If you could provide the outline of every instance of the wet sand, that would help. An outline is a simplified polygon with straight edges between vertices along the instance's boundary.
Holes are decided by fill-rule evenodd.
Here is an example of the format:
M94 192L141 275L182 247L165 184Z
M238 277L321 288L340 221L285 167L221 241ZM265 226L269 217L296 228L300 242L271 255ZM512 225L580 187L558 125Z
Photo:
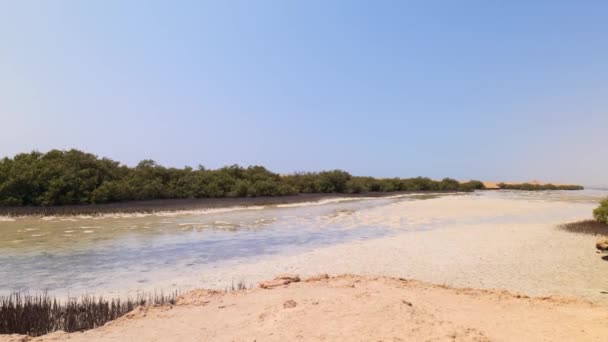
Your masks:
M100 204L52 206L26 206L14 207L0 206L0 216L46 216L95 215L122 213L144 213L185 211L211 209L241 207L261 206L302 203L345 198L359 199L385 197L401 195L422 193L427 194L447 192L429 191L396 191L394 192L370 192L355 194L325 194L319 193L269 197L239 197L187 199L174 199L134 201Z
M61 297L68 291L72 296L84 290L94 295L135 297L138 292L185 291L196 288L226 289L241 281L252 285L281 273L297 273L305 277L319 273L377 275L403 277L459 287L508 289L532 295L560 294L608 303L608 262L595 253L595 236L571 233L559 228L561 223L589 219L595 204L584 198L537 197L526 197L520 193L482 192L473 194L448 195L421 200L405 198L343 202L311 206L294 206L232 211L215 214L140 217L94 220L82 218L76 222L56 220L46 222L48 228L28 232L39 221L21 220L5 223L6 228L16 226L23 232L5 233L5 268L0 270L7 288L19 284L38 292L41 285ZM25 245L12 242L20 234L45 236L31 237ZM133 223L139 227L131 230Z
M482 196L451 196L422 201L400 202L334 218L334 222L346 226L358 224L376 226L380 224L396 229L406 222L418 223L418 227L442 227L435 229L421 229L397 232L389 236L317 248L313 250L255 260L235 259L203 268L198 278L171 279L175 282L191 283L196 287L227 289L234 282L243 281L248 284L254 284L282 273L296 273L307 277L318 273L341 274L350 273L373 276L401 277L457 287L511 290L534 296L559 295L577 297L608 305L608 264L595 250L595 236L571 233L558 228L560 223L588 218L594 205L583 203L531 201Z

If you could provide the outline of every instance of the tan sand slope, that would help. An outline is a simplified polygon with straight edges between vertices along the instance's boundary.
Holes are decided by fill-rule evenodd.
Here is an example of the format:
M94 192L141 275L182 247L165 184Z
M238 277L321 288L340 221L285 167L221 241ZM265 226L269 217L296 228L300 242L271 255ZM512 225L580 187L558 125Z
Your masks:
M330 278L319 277L269 289L260 288L230 293L196 290L184 295L174 307L160 307L137 310L120 319L100 328L82 333L55 333L34 340L36 341L182 341L443 341L605 341L608 337L608 308L573 299L547 298L531 298L503 291L457 289L414 281L391 278L346 275ZM0 341L17 341L21 338L4 336Z

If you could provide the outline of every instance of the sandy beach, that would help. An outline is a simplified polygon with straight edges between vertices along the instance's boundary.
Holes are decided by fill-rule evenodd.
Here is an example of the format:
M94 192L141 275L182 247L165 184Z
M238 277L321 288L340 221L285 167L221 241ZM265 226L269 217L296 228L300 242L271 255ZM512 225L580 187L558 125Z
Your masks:
M359 240L302 251L298 249L256 259L236 258L201 267L197 276L186 271L168 280L163 280L163 273L152 274L155 284L164 284L163 288L170 288L173 283L183 284L185 289L198 288L224 289L241 280L251 286L282 273L295 273L304 276L311 276L319 273L401 277L457 287L512 290L534 296L561 295L577 297L608 304L608 278L604 276L608 270L608 263L595 252L595 236L576 234L558 229L559 224L589 218L593 205L586 203L513 199L497 194L476 196L464 195L449 196L420 201L401 201L367 210L337 213L318 223L321 230L336 226L352 229L362 226L385 227L393 229L394 233L383 237ZM419 228L399 230L405 225Z
M2 342L31 341L297 341L554 341L604 341L608 331L608 308L595 305L585 301L546 297L534 298L505 291L459 289L402 279L345 275L330 278L320 277L269 289L256 289L232 292L194 291L182 296L175 306L139 309L103 327L81 333L54 333L35 339L24 339L20 336L0 336Z
M608 52L608 2L498 2L416 1L83 1L3 1L0 18L0 158L0 342L56 341L181 341L371 341L608 341L608 159L606 155Z
M146 272L150 282L129 290L127 295L143 290L180 289L184 294L175 306L140 309L102 327L82 333L54 333L34 339L38 341L201 341L355 340L412 341L424 340L495 341L546 340L581 341L605 340L608 329L608 264L594 249L595 237L561 230L559 224L590 218L594 203L585 193L564 195L505 192L445 195L421 200L397 199L355 209L344 209L344 203L320 204L316 210L330 206L331 210L316 218L303 218L320 233L333 230L356 231L367 226L388 231L382 236L365 236L366 229L359 238L326 245L296 246L266 255L233 258L188 268ZM259 289L258 283L284 273L296 274L305 279L323 273L334 277L312 279L270 289ZM244 291L229 292L223 291L239 281L252 288ZM277 210L303 210L299 207L274 208L268 213L276 216ZM2 336L0 341L20 341L23 336ZM113 286L120 286L122 279L116 279ZM254 215L264 215L264 210L257 210Z

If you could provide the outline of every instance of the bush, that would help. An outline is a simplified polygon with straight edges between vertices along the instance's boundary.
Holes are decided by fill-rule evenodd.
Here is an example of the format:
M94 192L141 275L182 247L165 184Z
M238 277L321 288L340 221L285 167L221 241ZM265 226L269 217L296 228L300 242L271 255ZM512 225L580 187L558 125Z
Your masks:
M600 202L600 206L594 210L593 214L595 219L600 222L607 224L608 224L608 197Z
M347 193L356 194L364 192L369 191L366 180L362 177L352 177L346 184Z
M458 188L463 191L469 191L480 190L485 189L485 188L484 184L480 181L474 180L465 183L461 183Z
M565 185L543 184L539 184L523 183L513 184L499 183L498 186L500 189L519 190L533 191L554 190L583 190L585 187L578 185Z
M324 193L345 193L347 189L346 185L351 178L350 174L344 171L340 170L334 170L332 171L323 171L318 174L317 188L319 192Z

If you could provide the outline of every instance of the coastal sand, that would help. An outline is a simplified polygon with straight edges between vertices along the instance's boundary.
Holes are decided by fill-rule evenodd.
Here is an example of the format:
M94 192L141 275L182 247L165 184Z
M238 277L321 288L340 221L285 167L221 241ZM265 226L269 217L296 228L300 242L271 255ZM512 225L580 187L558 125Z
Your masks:
M534 296L558 295L579 297L608 305L608 262L595 252L595 236L569 233L556 227L561 223L590 218L593 205L584 203L528 201L482 196L454 196L426 200L400 202L363 211L343 214L330 218L324 225L338 225L343 227L372 226L395 227L395 235L323 247L303 252L296 251L254 260L241 258L203 267L197 277L184 273L184 278L164 279L162 273L152 275L155 283L169 285L173 282L189 285L185 289L198 288L224 289L239 281L252 285L282 273L292 273L309 276L319 273L401 277L457 287L512 290ZM423 227L435 225L431 230L397 231L404 221L418 223ZM503 221L502 217L515 217L517 222Z
M34 339L36 341L183 341L409 341L605 341L608 334L608 309L584 301L555 298L532 298L503 291L457 289L402 279L346 275L330 278L318 278L269 289L257 289L233 292L193 291L183 296L175 306L140 309L103 327L81 333L66 334L61 332ZM20 341L19 336L3 337L0 342Z
M484 195L480 196L454 196L418 201L404 201L359 212L345 213L328 218L328 223L346 227L364 225L394 227L397 233L390 236L347 243L254 260L239 259L212 266L200 273L193 287L221 289L240 279L251 285L285 272L309 276L319 273L342 274L360 274L296 283L270 290L258 289L229 293L196 290L188 293L175 306L139 310L103 327L82 333L54 333L35 340L106 341L197 341L351 340L416 341L421 340L504 341L542 340L553 341L604 341L608 335L608 276L608 264L594 250L595 237L566 232L557 228L558 223L589 218L593 204L558 201L519 200ZM398 230L405 221L435 228L404 232ZM20 337L3 336L0 341L17 341ZM173 282L192 281L188 279L169 279ZM403 281L395 278L418 279L414 281ZM513 216L516 220L501 220Z

